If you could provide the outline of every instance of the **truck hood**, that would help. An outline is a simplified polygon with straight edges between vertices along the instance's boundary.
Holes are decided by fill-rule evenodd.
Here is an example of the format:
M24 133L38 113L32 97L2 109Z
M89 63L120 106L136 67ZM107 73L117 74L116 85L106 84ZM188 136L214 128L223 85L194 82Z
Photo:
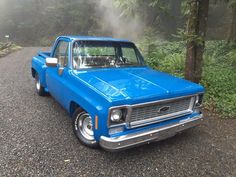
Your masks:
M78 79L79 79L92 89L101 95L105 97L108 101L112 102L119 101L126 101L126 104L138 103L140 102L151 101L181 96L189 95L204 91L203 87L199 85L171 75L161 72L153 70L148 67L132 67L128 68L114 68L92 69L80 71L75 71L74 73Z

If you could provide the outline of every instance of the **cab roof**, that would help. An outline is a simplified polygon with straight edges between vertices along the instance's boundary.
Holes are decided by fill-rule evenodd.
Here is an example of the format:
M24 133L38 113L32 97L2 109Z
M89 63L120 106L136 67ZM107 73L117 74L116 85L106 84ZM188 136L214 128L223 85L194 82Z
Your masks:
M126 39L122 39L109 37L104 37L88 36L61 36L58 38L62 37L60 38L67 38L71 40L76 40L91 41L105 41L120 42L132 42Z

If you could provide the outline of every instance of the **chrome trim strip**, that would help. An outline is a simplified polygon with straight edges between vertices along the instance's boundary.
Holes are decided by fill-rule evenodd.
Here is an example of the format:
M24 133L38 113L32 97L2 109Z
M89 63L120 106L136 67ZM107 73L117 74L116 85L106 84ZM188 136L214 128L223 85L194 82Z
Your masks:
M201 92L200 93L189 95L178 97L171 98L167 99L163 99L161 100L148 102L131 105L128 105L114 106L109 109L112 109L118 108L133 107L142 106L147 105L154 104L158 103L163 102L174 100L180 99L182 98L193 97L199 95Z
M169 119L165 119L166 118L170 117L170 119L178 117L177 114L180 116L191 114L193 111L194 103L195 99L194 97L202 93L203 92L200 92L195 94L184 96L178 97L166 99L156 101L141 103L132 105L128 105L114 106L109 108L109 110L107 122L108 128L110 128L125 125L127 129L128 128L135 128L131 126L130 119L131 118L130 116L132 112L132 108L141 107L143 107L149 105L154 105L158 103L163 103L184 98L191 98L191 101L189 109L183 112L177 112L173 114L164 115L161 119L161 120L152 121L151 123L159 122L164 121ZM128 114L126 115L125 122L121 124L110 125L110 119L111 111L114 109L123 109L121 108L125 109L124 108L128 110ZM154 117L156 118L152 118L144 120L139 120L144 122L140 122L142 123L147 122L146 126L150 120L159 119L160 117ZM142 126L144 125L140 125L138 126Z
M155 141L159 141L173 136L179 132L183 131L190 128L194 127L198 125L204 120L202 114L199 114L199 115L192 117L187 118L182 120L177 123L173 123L165 126L159 127L136 133L129 134L117 137L109 137L101 136L100 141L100 146L106 150L111 151L117 151L122 150L136 146L143 144L148 143Z

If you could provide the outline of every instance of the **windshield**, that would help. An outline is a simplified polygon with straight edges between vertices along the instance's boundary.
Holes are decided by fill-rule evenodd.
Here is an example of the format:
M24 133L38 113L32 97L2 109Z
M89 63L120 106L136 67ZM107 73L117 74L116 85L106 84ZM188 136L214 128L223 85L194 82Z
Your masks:
M73 68L75 69L86 68L109 67L134 66L139 66L144 64L143 59L141 55L138 50L133 43L118 42L96 41L77 41L73 43Z

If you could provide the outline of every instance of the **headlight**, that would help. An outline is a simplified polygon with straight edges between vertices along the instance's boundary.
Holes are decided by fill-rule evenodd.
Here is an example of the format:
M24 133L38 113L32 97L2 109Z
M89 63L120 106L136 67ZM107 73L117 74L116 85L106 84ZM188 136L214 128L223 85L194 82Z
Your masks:
M112 110L110 119L111 119L112 122L120 122L122 118L123 114L122 115L122 110L118 109L113 109L115 110Z

